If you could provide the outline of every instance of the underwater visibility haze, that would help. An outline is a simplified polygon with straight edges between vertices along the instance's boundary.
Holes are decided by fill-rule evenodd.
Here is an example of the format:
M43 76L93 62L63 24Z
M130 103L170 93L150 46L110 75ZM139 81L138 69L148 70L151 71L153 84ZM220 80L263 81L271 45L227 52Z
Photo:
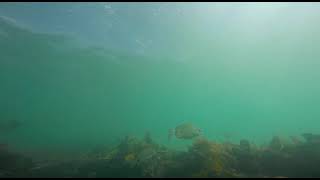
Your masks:
M56 169L56 161L81 157L92 149L99 149L105 153L102 159L108 161L111 170L111 160L122 157L125 165L117 164L128 177L177 177L206 177L229 176L233 177L252 176L271 177L275 176L308 177L320 176L316 170L301 171L292 170L284 162L286 169L277 171L264 168L284 157L299 157L296 164L305 165L299 158L308 157L317 161L307 164L313 167L319 165L320 123L320 32L320 3L129 3L0 3L0 157L8 157L1 150L6 152L10 149L34 159L17 172L15 167L7 169L8 165L0 165L0 177L30 176L53 177L46 169L50 163L42 163L43 159L54 159ZM255 155L271 149L286 155L263 156L260 164L240 165L256 168L236 169L237 165L225 163L231 161L225 153L230 151L225 143L236 146L240 143L241 152L250 144L256 147ZM117 177L115 170L88 172L90 168L104 169L95 165L77 168L77 174L72 170L60 177ZM200 166L196 154L206 148L211 148L212 161ZM177 167L186 167L186 162L204 168L191 174L183 174ZM183 155L162 155L169 151L189 153L187 160ZM148 160L158 157L157 164L150 165ZM141 148L136 139L144 139ZM137 173L135 168L143 168L142 174ZM298 150L291 150L292 146L304 147ZM231 156L240 156L235 150ZM63 172L73 168L67 166ZM176 167L169 170L163 167ZM143 167L154 167L147 170ZM115 145L117 150L111 150ZM316 151L306 151L310 148Z

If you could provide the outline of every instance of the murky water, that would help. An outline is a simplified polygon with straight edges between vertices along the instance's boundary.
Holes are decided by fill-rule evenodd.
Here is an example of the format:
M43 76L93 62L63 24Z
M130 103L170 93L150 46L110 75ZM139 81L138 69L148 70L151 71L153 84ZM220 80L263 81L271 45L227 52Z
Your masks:
M0 137L2 141L20 149L87 149L97 145L118 143L125 135L141 137L148 131L155 141L173 148L185 149L192 141L175 139L168 142L168 130L184 122L190 121L202 130L203 136L216 141L227 141L238 142L242 139L248 139L257 144L264 144L276 135L282 137L299 136L303 133L319 133L320 77L320 53L318 49L320 45L319 3L0 3L0 110Z

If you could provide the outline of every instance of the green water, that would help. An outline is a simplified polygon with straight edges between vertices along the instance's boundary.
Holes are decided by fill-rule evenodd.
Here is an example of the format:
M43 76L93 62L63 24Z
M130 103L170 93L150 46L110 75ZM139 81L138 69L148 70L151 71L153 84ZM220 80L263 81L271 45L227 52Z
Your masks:
M307 132L319 133L320 117L320 78L319 67L320 25L312 23L316 16L295 8L300 13L291 18L280 13L272 14L272 18L267 18L266 14L253 16L257 12L264 12L269 10L259 6L243 14L240 22L234 16L229 24L224 24L223 16L197 13L193 19L185 19L174 25L165 19L159 22L164 30L159 35L169 44L157 49L147 55L139 55L120 50L102 47L83 47L72 37L47 33L40 33L15 25L1 18L0 25L0 120L15 119L21 121L22 125L11 132L1 134L1 141L23 148L85 148L101 144L114 144L126 135L143 136L145 132L150 132L155 141L172 147L183 148L192 141L176 140L169 142L167 138L168 130L185 121L190 121L203 130L203 135L210 139L222 141L229 135L232 141L237 142L244 137L255 143L266 143L275 135L287 137ZM207 28L200 16L209 18L217 21L215 26ZM163 32L171 35L164 37Z

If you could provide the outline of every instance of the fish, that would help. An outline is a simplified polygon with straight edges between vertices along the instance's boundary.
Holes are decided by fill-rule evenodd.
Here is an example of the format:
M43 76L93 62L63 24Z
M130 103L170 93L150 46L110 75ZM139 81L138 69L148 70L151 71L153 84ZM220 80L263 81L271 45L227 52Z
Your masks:
M192 124L188 122L187 123L183 123L175 127L175 129L169 129L168 135L168 139L171 140L174 136L178 139L185 139L183 140L193 139L201 135L201 129L196 127Z

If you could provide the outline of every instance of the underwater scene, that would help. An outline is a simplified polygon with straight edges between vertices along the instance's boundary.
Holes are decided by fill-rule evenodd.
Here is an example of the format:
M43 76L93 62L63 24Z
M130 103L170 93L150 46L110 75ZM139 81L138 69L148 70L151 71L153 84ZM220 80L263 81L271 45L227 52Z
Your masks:
M210 2L168 3L162 2L41 2L12 3L0 3L0 177L56 177L111 178L130 177L172 178L185 177L194 178L219 177L242 178L246 177L271 178L320 177L320 3L259 2Z

